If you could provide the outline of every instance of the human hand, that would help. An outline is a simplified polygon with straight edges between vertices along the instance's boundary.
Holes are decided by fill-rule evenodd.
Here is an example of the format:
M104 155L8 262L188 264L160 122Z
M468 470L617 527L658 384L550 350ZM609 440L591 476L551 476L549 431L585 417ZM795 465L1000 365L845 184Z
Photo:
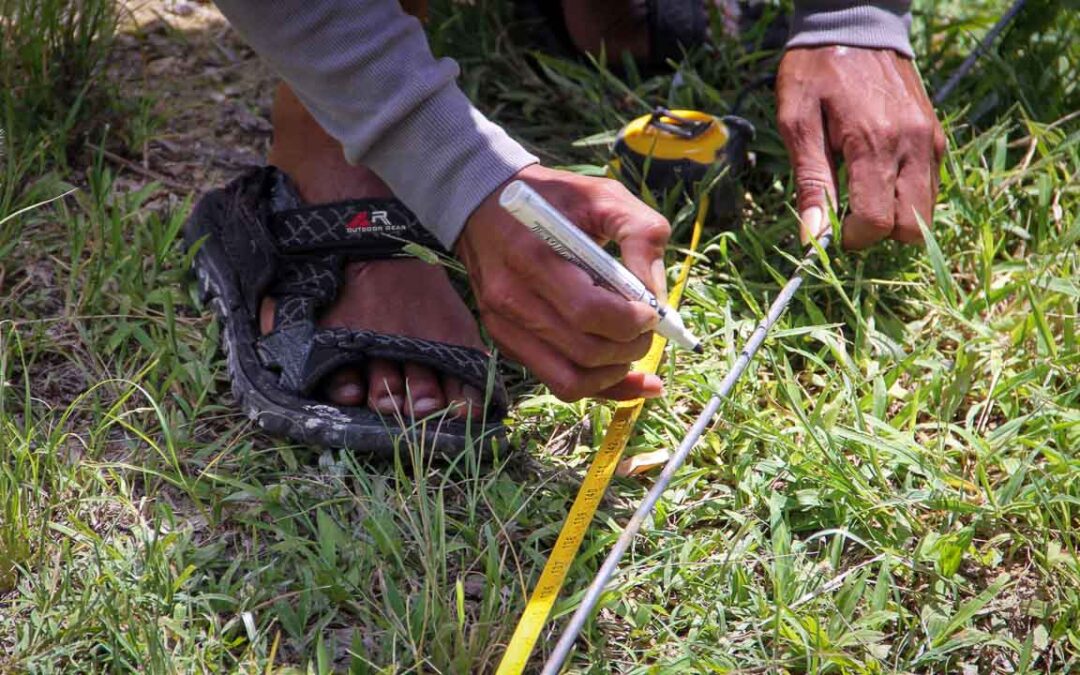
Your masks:
M570 401L589 396L619 399L660 396L664 388L657 375L629 372L631 363L647 353L658 318L655 311L643 302L631 302L593 283L589 275L557 254L498 204L501 185L472 213L454 248L467 269L478 303L481 320L501 350L530 369L559 398ZM527 182L579 227L601 243L612 240L618 242L624 264L661 298L665 293L664 248L670 234L670 224L616 181L582 176L532 164L513 177Z
M825 215L830 201L836 209L838 189L834 155L841 155L847 166L849 209L843 223L843 245L848 248L865 248L887 237L910 244L923 241L916 214L930 226L939 182L939 168L945 149L945 138L913 62L891 50L831 46L788 49L781 62L777 78L778 124L794 168L803 243L823 233L830 226Z

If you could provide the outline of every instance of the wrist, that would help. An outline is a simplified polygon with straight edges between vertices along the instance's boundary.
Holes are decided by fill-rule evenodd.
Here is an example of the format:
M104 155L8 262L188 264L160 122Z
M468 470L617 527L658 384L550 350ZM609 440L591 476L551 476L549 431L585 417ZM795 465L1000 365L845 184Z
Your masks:
M457 258L464 261L463 252L470 244L469 240L472 234L483 227L481 221L491 218L491 213L498 213L501 209L498 202L501 192L510 182L522 178L526 178L529 173L541 165L535 161L520 168L509 175L481 198L465 219L462 224L458 234L448 249L452 251Z

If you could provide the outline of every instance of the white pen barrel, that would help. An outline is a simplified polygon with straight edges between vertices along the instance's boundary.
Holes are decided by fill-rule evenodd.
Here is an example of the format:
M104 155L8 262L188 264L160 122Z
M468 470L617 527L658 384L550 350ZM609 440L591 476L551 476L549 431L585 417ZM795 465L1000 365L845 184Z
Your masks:
M582 268L598 282L607 286L629 300L647 302L657 308L656 301L643 282L619 264L613 264L613 259L595 241L563 215L526 183L517 179L504 188L499 198L499 204L550 245L562 256Z
M527 184L521 181L513 181L500 193L499 202L501 206L548 244L560 255L588 273L594 281L631 301L641 301L647 303L659 314L660 320L656 327L658 333L686 349L701 353L702 345L686 328L677 312L660 305L657 299L639 279L606 252L584 232L570 221Z

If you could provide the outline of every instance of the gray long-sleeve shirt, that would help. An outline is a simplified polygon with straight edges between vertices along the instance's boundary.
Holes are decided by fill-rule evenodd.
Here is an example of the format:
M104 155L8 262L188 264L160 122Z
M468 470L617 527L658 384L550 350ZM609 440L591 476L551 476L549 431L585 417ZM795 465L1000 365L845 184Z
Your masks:
M452 247L470 214L488 194L524 167L538 160L476 109L454 83L460 69L452 59L433 57L419 21L403 12L396 0L215 0L230 22L291 87L322 127L342 144L348 161L371 167L447 248ZM846 2L838 0L797 0L789 46L811 46L831 44L892 49L911 57L908 35L910 2Z

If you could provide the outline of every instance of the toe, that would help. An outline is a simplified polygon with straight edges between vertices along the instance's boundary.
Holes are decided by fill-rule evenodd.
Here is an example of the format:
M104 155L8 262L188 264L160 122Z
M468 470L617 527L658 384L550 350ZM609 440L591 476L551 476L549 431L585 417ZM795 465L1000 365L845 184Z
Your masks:
M406 380L406 391L409 402L408 407L411 413L416 417L423 417L442 409L446 406L446 400L437 374L428 367L413 363L407 363L402 366Z
M359 406L363 404L366 396L366 387L362 372L355 368L344 368L328 377L324 386L327 399L336 405L345 406Z
M465 384L457 378L445 376L442 379L444 393L448 403L453 409L454 414L460 418L466 418L472 416L479 416L482 411L483 397L477 388L471 385Z
M404 412L403 404L405 391L403 374L400 365L392 361L381 359L375 359L369 364L368 373L368 406L373 410L381 414L391 415Z
M259 317L260 330L263 335L270 333L273 328L275 306L276 308L275 300L268 296L262 299L260 306Z

